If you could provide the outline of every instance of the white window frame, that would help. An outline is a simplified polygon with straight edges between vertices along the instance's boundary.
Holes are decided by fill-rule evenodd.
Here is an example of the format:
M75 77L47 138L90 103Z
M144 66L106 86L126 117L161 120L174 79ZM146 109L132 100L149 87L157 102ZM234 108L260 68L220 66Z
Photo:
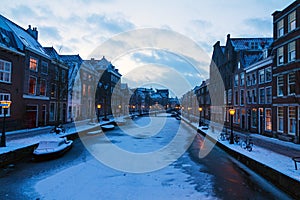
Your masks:
M31 95L36 95L37 85L37 78L34 76L30 76L29 79L29 84L28 85L29 87L28 90L29 88L28 93ZM30 81L31 77L33 79L35 79L34 92L35 93L30 93L31 88L30 85Z
M0 82L7 83L11 83L12 64L11 62L0 59L0 63L4 64L3 65L3 69L0 68Z
M284 129L284 107L282 106L278 107L277 108L277 132L283 133ZM282 129L280 129L280 121L282 121ZM281 110L282 108L282 116L280 115L279 110Z
M288 32L293 31L295 28L296 30L296 11L294 11L288 15Z
M289 135L295 135L297 130L297 126L296 117L297 107L295 106L289 106L288 109L288 131ZM291 116L291 108L295 108L293 109L294 115L295 116ZM291 127L291 123L293 120L293 128Z
M265 88L259 88L259 104L265 104Z
M38 71L38 64L39 60L36 58L31 56L29 60L29 69L36 72ZM36 62L35 65L36 63L35 69L32 69L31 67L31 63L33 63L32 59L33 60L37 61Z
M243 71L240 75L240 86L244 86L245 84L245 74Z
M288 45L288 62L292 62L296 60L296 41L292 41L294 42L290 42Z
M296 90L296 76L295 72L291 72L293 73L289 73L287 79L288 77L288 95L294 95L295 94L295 90L294 92L291 92L291 86L294 85L294 89ZM294 77L294 82L290 82L290 78L291 80L290 76L293 75Z
M41 68L41 73L44 74L48 74L49 67L47 62L46 61L42 61ZM43 70L46 69L48 70Z
M264 69L260 69L262 70L259 70L258 75L259 73L259 84L263 84L265 81L265 73Z
M266 84L267 82L271 82L272 80L272 67L267 67L265 70L265 80Z
M277 75L277 96L284 96L284 76L283 75L279 75L278 77ZM282 88L282 94L280 94L281 89L280 91L281 86ZM282 78L282 81L278 79Z
M277 22L277 38L282 37L284 34L284 21L282 18L281 20Z
M267 87L265 89L265 93L266 99L265 100L265 104L271 104L272 102L272 86ZM269 97L268 94L268 90L269 92Z
M272 131L272 109L270 108L265 108L265 131ZM267 111L270 111L270 116L267 116ZM268 126L270 126L270 129L267 129Z
M278 48L277 51L277 65L279 66L284 64L284 47L282 46Z

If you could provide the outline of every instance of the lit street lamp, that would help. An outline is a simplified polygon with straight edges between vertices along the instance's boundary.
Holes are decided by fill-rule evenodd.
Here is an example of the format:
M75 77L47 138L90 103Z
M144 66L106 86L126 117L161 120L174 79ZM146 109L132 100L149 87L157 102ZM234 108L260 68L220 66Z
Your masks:
M203 108L201 107L198 108L200 114L199 121L199 126L203 125L202 124L201 115Z
M97 117L99 123L100 121L100 114L101 104L97 104Z
M3 109L4 114L3 121L3 128L1 137L1 141L0 146L2 147L6 147L6 143L5 128L5 122L7 111L11 104L11 101L0 101L0 105Z
M234 142L233 137L234 139L233 132L233 117L235 113L235 109L229 109L229 113L231 117L231 127L230 142L228 143L233 144L234 144Z

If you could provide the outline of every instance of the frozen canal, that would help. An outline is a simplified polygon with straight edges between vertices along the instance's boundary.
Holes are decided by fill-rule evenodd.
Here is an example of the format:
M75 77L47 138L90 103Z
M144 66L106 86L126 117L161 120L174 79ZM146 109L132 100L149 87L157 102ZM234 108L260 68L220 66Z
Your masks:
M104 135L83 136L74 142L74 146L65 156L58 159L44 162L33 162L28 159L15 165L15 167L1 171L0 186L0 199L89 199L185 199L289 199L285 195L254 173L231 158L224 152L215 146L208 154L202 153L207 145L199 134L188 126L174 118L161 116L154 119L146 117L138 118L126 125L108 132Z

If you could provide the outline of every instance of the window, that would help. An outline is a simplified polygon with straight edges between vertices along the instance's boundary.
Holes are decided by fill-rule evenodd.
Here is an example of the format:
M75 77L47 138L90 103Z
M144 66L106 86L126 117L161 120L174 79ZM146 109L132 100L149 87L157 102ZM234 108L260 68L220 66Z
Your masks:
M232 91L230 88L228 91L228 104L231 104L232 102Z
M240 86L244 86L245 82L245 75L246 74L242 73L240 75Z
M253 49L258 49L258 42L251 42L250 44L250 48Z
M38 71L38 59L31 57L30 56L30 61L29 66L30 70L37 71Z
M236 109L234 117L234 122L235 124L239 124L240 122L240 110L238 109Z
M255 108L254 107L251 111L251 126L254 128L258 127L257 126L257 109Z
M265 123L266 121L265 126L265 130L268 131L272 131L272 117L271 115L272 111L271 113L271 108L266 108L265 111Z
M273 68L269 67L265 69L265 82L271 82L272 80L272 69Z
M283 132L283 115L284 111L283 107L278 107L277 110L277 118L278 122L277 120L278 127L278 129L277 127L278 132Z
M253 89L252 92L252 103L255 104L257 103L256 93L256 89Z
M291 72L293 73L289 73L288 76L288 95L292 95L295 94L296 82L295 72Z
M238 86L238 75L236 74L234 78L234 85L235 87Z
M283 75L279 75L277 78L277 96L283 96L284 81L284 79Z
M83 84L82 91L82 95L85 96L86 96L87 92L86 91L86 84Z
M0 93L0 100L3 100L10 101L10 94L8 93ZM0 110L0 117L3 117L4 115L4 108L1 107ZM6 116L10 116L10 108L8 108L6 114Z
M54 121L55 119L55 112L56 108L54 107L56 107L54 102L51 102L50 105L49 117L49 121Z
M290 62L295 61L296 57L296 53L295 46L296 44L294 40L293 42L289 43L288 46L288 62Z
M284 63L283 48L284 47L281 47L277 49L277 63L278 65L282 65Z
M11 62L3 61L5 60L0 60L0 82L11 83Z
M244 91L242 88L240 91L240 105L244 105L245 101L244 103Z
M272 102L272 87L270 86L271 87L266 87L266 104L271 104Z
M235 100L234 104L237 105L238 105L238 91L235 91L235 98L234 96Z
M296 27L296 11L292 12L292 13L288 15L288 30L289 32L295 29Z
M41 73L46 74L48 74L48 63L44 61L42 61L41 68Z
M240 69L240 62L238 62L238 69Z
M51 96L52 98L56 98L56 84L51 84Z
M40 82L40 95L42 96L46 96L46 80L45 79L41 79Z
M66 71L64 70L63 69L61 73L62 73L61 77L62 75L62 83L65 83L66 81Z
M259 102L260 104L264 104L265 102L265 89L264 88L260 88L259 91Z
M284 23L283 19L281 20L277 23L277 38L278 38L284 35Z
M252 75L252 85L255 85L256 83L256 74L254 72Z
M292 106L288 108L289 110L288 109L289 115L288 123L289 129L289 134L295 135L296 131L296 107L294 106Z
M265 77L264 73L264 69L260 70L259 71L259 84L260 84L264 83Z
M251 90L248 90L247 93L247 103L250 104L252 103L251 94Z
M247 86L251 86L251 76L249 75L247 75Z
M36 87L37 79L35 77L31 76L29 80L29 94L34 95L36 94Z
M54 76L55 80L59 80L59 70L57 66L55 68L55 78Z
M90 98L91 94L91 85L88 85L88 95Z

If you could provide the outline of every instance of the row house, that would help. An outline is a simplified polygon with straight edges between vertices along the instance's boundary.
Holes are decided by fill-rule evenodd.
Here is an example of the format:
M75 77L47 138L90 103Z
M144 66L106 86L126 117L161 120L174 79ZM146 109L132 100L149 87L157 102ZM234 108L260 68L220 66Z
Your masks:
M240 129L268 136L272 136L272 73L273 57L268 55L266 51L262 60L250 65L242 72L244 75L240 74L239 78L244 77L246 80L240 79L239 84L244 87L240 89L240 96L239 102L235 102L241 106L245 105L245 110L242 111L246 113L243 115L241 120L236 114L236 122L240 119ZM244 95L244 97L241 96Z
M198 85L195 89L195 93L197 98L197 100L199 104L199 108L198 109L200 117L202 121L203 122L210 119L210 113L211 101L209 91L209 79L205 80L207 81L202 81L202 82L199 87Z
M245 69L251 65L263 59L272 43L273 39L271 38L231 38L228 33L226 44L225 46L221 46L219 40L214 46L212 61L210 67L210 83L208 87L210 93L211 103L215 104L211 108L211 118L220 123L224 122L228 126L230 119L228 110L232 108L236 109L234 120L234 124L235 126L245 130L249 130L249 111L246 107L246 99L247 91L245 79L246 79ZM222 97L218 97L221 93L225 95ZM223 102L219 101L223 98ZM215 72L218 70L219 74Z
M300 5L300 1L294 1L293 3L281 11L275 11L273 14L273 35L274 39L273 48L274 62L273 69L273 111L272 115L273 123L273 134L277 136L278 138L299 143L300 129L300 75Z
M116 115L121 112L122 98L121 89L121 85L120 80L122 76L112 63L110 62L103 56L99 61L93 58L89 60L85 60L84 63L88 63L95 70L97 75L95 82L95 92L93 93L95 101L93 107L98 110L98 104L100 109L98 115L104 115L104 118L107 118L107 116L112 114Z
M4 17L0 16L1 23L0 26L3 33L1 36L3 39L2 45L21 53L22 56L16 60L14 59L10 61L4 58L10 54L4 52L3 60L11 64L4 64L6 67L3 72L9 71L8 65L10 65L10 75L13 75L10 78L6 77L6 83L11 86L3 86L2 91L7 90L1 94L2 98L12 100L11 111L9 111L8 129L31 128L41 125L46 125L48 122L48 111L49 107L50 93L47 89L49 87L50 77L48 76L51 59L45 52L43 48L38 41L38 33L37 28L29 26L27 30L26 30ZM12 124L9 122L13 119L17 120ZM22 86L18 87L21 81ZM15 70L15 75L12 74ZM5 76L9 75L7 72Z
M81 115L81 96L82 86L80 77L80 73L79 73L82 62L83 64L83 60L78 54L76 55L60 55L60 57L63 61L65 63L68 65L68 95L67 122L69 122L78 121Z
M51 62L49 68L49 72L50 84L49 86L45 88L46 92L46 94L48 89L50 93L49 114L49 123L54 125L58 125L62 123L66 123L67 121L67 108L68 100L67 102L68 92L68 65L66 65L63 61L60 56L57 52L53 47L44 47L44 50L48 55L51 59Z

